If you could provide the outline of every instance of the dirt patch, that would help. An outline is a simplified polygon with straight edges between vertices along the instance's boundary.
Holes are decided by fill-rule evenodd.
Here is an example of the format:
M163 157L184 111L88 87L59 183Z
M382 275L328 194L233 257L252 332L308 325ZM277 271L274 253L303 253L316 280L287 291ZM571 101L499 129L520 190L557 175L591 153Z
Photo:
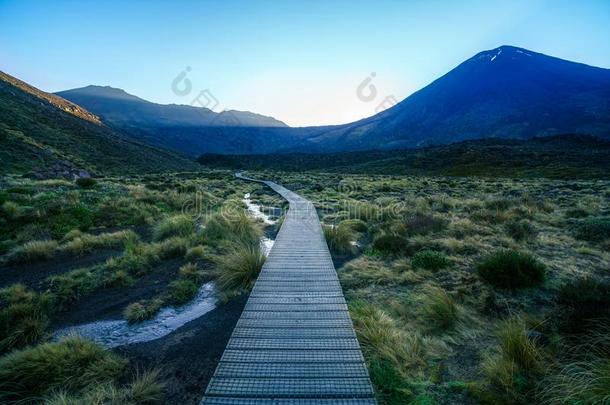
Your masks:
M42 281L47 277L64 273L80 268L84 268L104 262L111 257L119 256L122 252L121 250L107 250L99 250L87 255L80 257L76 257L65 254L59 254L50 260L44 262L29 264L8 264L0 265L0 287L7 286L16 283L22 283L29 287L40 290Z
M178 277L178 270L184 260L177 258L160 263L156 266L155 271L140 278L130 287L104 288L97 290L90 294L79 299L74 305L70 306L55 316L53 324L57 328L95 321L122 318L122 312L129 304L140 300L151 298L164 292L167 285Z
M120 347L113 350L130 359L130 366L134 371L156 367L160 369L162 377L166 384L164 404L198 404L202 397L220 359L245 304L247 297L237 297L226 304L220 306L198 319L187 324L163 338L148 342Z

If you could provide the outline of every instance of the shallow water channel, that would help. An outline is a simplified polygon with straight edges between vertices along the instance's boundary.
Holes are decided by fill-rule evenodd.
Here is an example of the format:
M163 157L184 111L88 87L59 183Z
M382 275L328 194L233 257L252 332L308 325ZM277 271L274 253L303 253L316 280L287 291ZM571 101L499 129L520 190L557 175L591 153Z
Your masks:
M199 318L215 308L217 303L214 282L209 282L201 286L196 297L189 303L179 307L168 307L161 309L154 318L139 323L131 324L124 320L104 320L63 328L54 332L54 338L58 339L69 334L77 334L96 342L107 348L111 348L129 344L145 342L161 338L165 336L189 322ZM260 205L254 204L250 199L250 194L245 194L243 201L247 206L249 214L253 217L261 220L267 225L272 225L277 222L270 219L269 215L262 212ZM260 241L263 252L268 255L275 241L265 236Z

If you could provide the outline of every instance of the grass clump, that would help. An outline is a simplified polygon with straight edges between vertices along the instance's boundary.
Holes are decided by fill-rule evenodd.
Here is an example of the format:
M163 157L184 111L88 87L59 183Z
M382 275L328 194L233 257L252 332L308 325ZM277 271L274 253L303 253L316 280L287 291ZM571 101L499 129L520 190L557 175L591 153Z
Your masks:
M484 370L492 389L487 395L493 394L497 396L496 401L503 403L520 403L530 396L543 371L543 354L536 340L528 336L528 332L524 321L518 317L513 317L502 323L497 333L499 342L496 353L485 360Z
M341 225L332 227L327 226L323 229L325 238L327 242L329 248L333 253L340 254L348 254L352 253L353 247L351 243L353 235L349 227Z
M411 259L411 263L414 268L421 268L427 270L436 271L446 267L450 265L450 260L444 255L442 253L429 250L424 250L416 253Z
M597 218L583 221L575 227L575 237L578 239L593 242L600 242L606 239L610 239L610 218Z
M196 263L188 263L180 267L179 272L180 277L190 280L196 283L200 283L204 278L204 274L199 269Z
M32 348L13 352L0 358L0 402L23 401L39 401L41 397L48 395L55 391L78 392L89 386L111 382L122 374L127 364L125 360L94 343L76 336L70 336L58 342L42 344Z
M453 327L456 323L459 317L459 307L455 301L444 289L437 287L428 287L419 299L420 307L420 314L426 325L432 329L448 329Z
M58 247L57 241L51 240L40 240L38 241L31 241L26 243L11 250L8 255L8 261L12 263L32 263L51 259L55 254Z
M161 221L155 226L153 231L154 239L158 241L174 236L188 236L194 233L194 225L193 221L189 216L181 214L169 217Z
M217 258L218 272L217 282L222 292L250 290L252 288L265 261L265 257L259 246L260 245L248 246L239 245L235 247L227 254Z
M153 299L151 300L146 300L130 304L126 308L123 313L124 318L130 323L135 323L150 319L160 310L163 303L163 301L159 299Z
M591 325L600 322L608 322L610 319L610 284L591 277L582 277L561 286L558 292L558 302L560 305L559 311L561 314L561 327L565 332L574 334L587 333Z
M407 247L407 243L406 239L400 236L392 234L385 234L376 238L373 242L372 246L374 250L388 255L399 255L404 253Z
M184 279L172 281L168 286L168 301L173 304L178 305L183 304L189 301L195 297L199 289L196 283L190 280Z
M489 283L497 287L511 289L536 286L545 280L546 266L531 255L527 253L511 250L505 250L496 252L486 257L477 267L477 271L480 277Z
M45 400L45 405L71 405L92 404L96 405L111 404L131 405L142 404L156 403L162 400L164 384L159 382L159 371L155 369L151 371L137 373L134 379L127 385L123 387L117 386L115 382L95 385L86 389L81 393L73 394L63 391L53 395Z
M36 343L45 337L49 323L48 316L53 304L50 295L46 294L39 294L34 291L27 289L23 284L15 284L0 291L0 352L9 351L16 348L21 348Z
M69 254L78 255L82 255L101 248L109 249L119 247L126 244L136 242L138 238L137 234L130 230L108 233L103 233L98 235L82 234L76 236L68 235L67 233L66 237L70 236L71 238L61 249ZM69 234L74 232L72 230Z
M206 221L204 233L207 239L217 242L221 240L226 240L247 245L253 245L259 242L261 231L257 225L241 210L237 212L230 211L224 214L214 214Z
M521 241L533 239L537 232L537 231L529 221L525 220L513 220L506 223L505 227L507 234L511 237L516 241Z
M448 223L445 219L436 216L421 214L417 214L406 219L403 225L404 232L407 236L422 235L426 235L430 233L440 232L447 227Z

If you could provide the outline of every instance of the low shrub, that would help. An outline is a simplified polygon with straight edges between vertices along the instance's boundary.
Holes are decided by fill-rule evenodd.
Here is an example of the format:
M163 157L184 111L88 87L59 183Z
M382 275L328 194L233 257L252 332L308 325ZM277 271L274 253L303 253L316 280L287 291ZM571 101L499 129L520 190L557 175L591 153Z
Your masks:
M107 383L112 381L123 373L126 366L127 361L96 344L76 336L70 336L58 342L41 344L35 347L13 352L0 358L0 402L23 401L40 401L40 398L59 390L67 392L77 392L89 386Z
M39 241L31 241L15 248L10 251L7 258L9 262L16 263L32 263L51 259L55 254L59 244L53 240L41 240Z
M582 277L561 286L558 292L558 302L561 307L558 311L561 313L560 322L561 329L568 333L587 333L592 325L604 321L610 320L610 284L606 282L589 277Z
M80 187L83 188L90 188L96 185L96 180L90 177L83 177L75 180L75 184Z
M93 291L97 287L103 283L103 280L97 277L92 271L85 269L78 269L67 273L50 277L48 280L49 287L56 297L57 304L61 307Z
M392 234L385 234L376 238L373 242L372 246L374 250L385 254L392 255L397 255L404 254L407 248L407 240L400 236Z
M439 232L446 228L448 226L448 222L444 219L440 217L421 214L416 214L405 220L404 225L404 233L408 236L421 235L425 235L430 233Z
M340 254L349 254L353 252L353 247L351 243L353 236L350 229L346 226L340 226L330 227L328 226L323 229L325 238L327 242L329 248L333 253Z
M188 260L204 259L208 255L209 251L206 247L207 246L200 245L196 246L195 246L188 249L184 257Z
M597 218L593 219L585 220L578 224L575 229L575 237L578 239L594 242L600 242L606 239L610 238L610 218Z
M531 255L527 253L511 250L505 250L493 253L486 257L477 265L477 271L480 277L489 283L497 287L511 289L536 286L544 281L546 272L546 266Z
M411 259L411 263L414 268L422 268L427 270L436 271L446 267L450 265L450 260L444 255L442 253L429 250L423 250L415 253Z
M190 280L182 279L173 281L168 285L168 301L173 304L178 305L183 304L189 301L195 297L199 289L196 283Z
M265 257L259 246L237 246L232 251L227 254L222 256L217 259L218 275L217 282L220 289L225 292L247 290L252 288L265 261Z
M194 224L192 218L186 215L176 215L164 219L157 224L154 228L153 233L155 240L162 240L174 236L188 236L194 233Z

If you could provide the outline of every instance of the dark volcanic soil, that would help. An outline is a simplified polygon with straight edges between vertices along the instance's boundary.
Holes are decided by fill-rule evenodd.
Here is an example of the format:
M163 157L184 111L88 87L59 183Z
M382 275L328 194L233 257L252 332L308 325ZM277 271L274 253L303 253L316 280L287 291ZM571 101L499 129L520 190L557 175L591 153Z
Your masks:
M156 367L161 370L161 377L166 383L164 404L198 404L202 397L209 381L212 376L246 302L247 297L240 296L206 314L200 318L189 323L163 338L148 342L120 347L113 350L130 359L130 366L134 371Z
M159 263L153 272L137 279L133 285L129 287L101 288L81 298L75 303L56 315L53 320L54 326L58 328L95 321L122 318L122 312L129 304L138 301L152 298L164 292L168 284L177 278L177 274L182 261L181 259L174 259Z
M0 288L16 283L22 283L29 287L36 289L40 288L40 283L47 277L68 272L80 268L84 268L98 263L102 263L111 257L120 255L123 251L105 249L107 250L99 250L87 255L80 257L76 257L65 254L58 254L53 259L43 262L28 264L4 264L0 265Z

